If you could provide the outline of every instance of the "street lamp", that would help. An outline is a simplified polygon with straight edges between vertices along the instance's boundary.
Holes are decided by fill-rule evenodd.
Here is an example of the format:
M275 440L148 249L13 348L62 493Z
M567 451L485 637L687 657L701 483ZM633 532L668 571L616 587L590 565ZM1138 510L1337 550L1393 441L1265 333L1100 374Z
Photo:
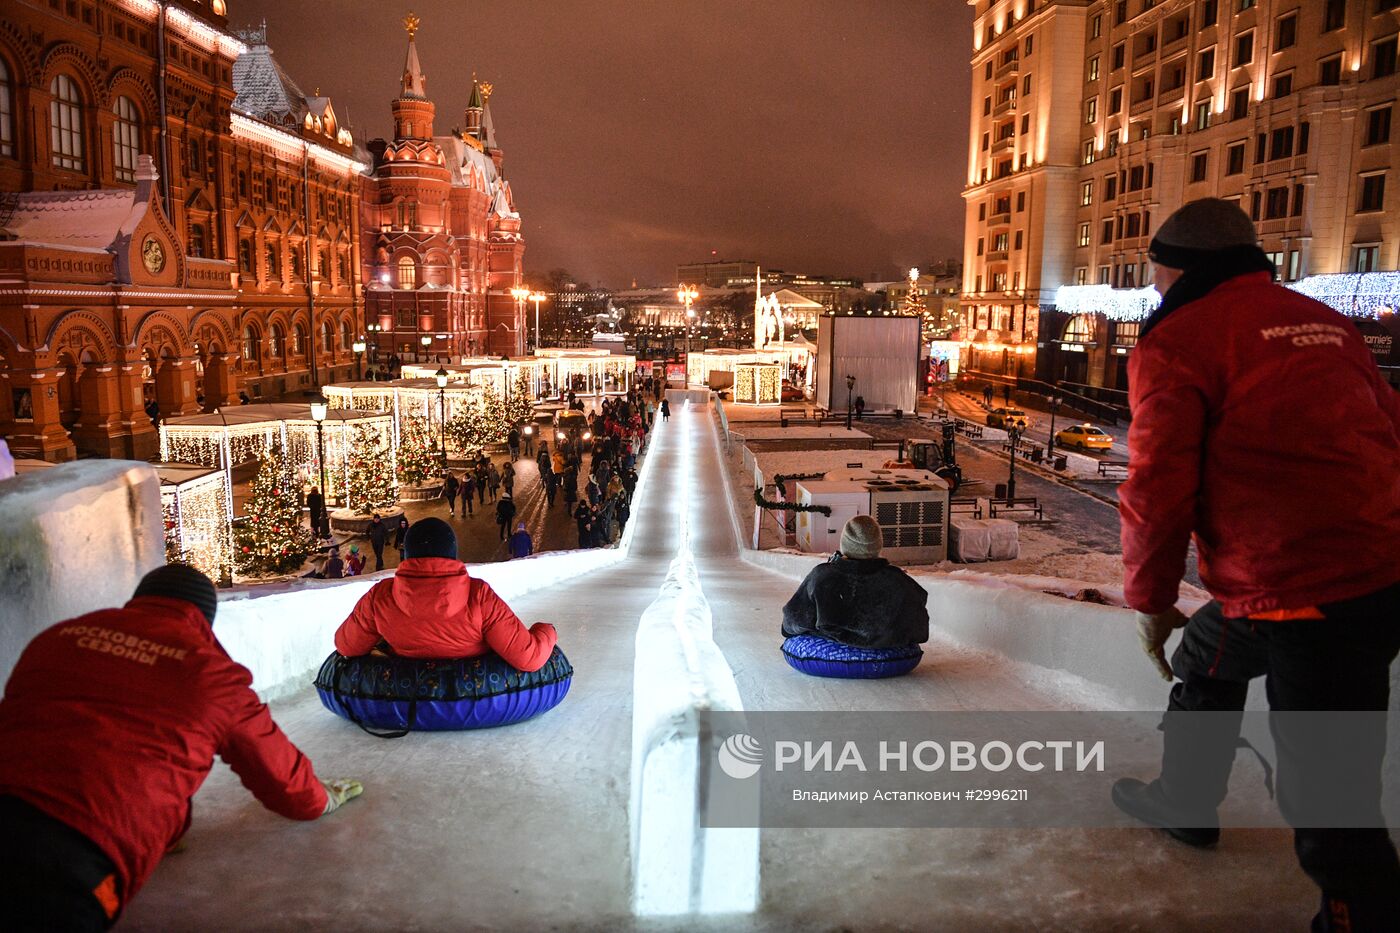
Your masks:
M435 376L439 391L440 413L440 443L442 467L446 472L447 460L445 444L445 390L448 380L448 374L444 367L440 367Z
M1049 400L1050 417L1049 438L1047 445L1047 459L1050 459L1053 466L1053 460L1054 446L1056 437L1055 430L1055 421L1057 410L1061 403L1061 397L1057 395L1052 395Z
M856 380L853 375L846 375L846 381L848 392L848 403L847 410L846 427L848 431L852 429L852 423L853 405L852 401L853 391Z
M366 349L366 342L363 338L352 343L352 349L356 355L357 365L357 380L363 380L363 368L362 363L363 355Z
M432 341L432 337L424 334L420 339L421 346L423 349L420 354L420 361L423 357L423 354L425 354Z
M1006 429L1010 443L1010 466L1007 487L1007 502L1009 507L1015 500L1015 471L1017 455L1017 445L1022 433L1021 429L1013 423L1007 425Z
M540 346L540 325L539 321L540 303L548 298L545 294L540 292L528 293L528 300L535 304L535 348L538 353ZM556 307L556 316L559 310Z
M698 297L698 291L695 287L682 284L679 288L677 294L678 299L685 305L686 313L686 335L685 386L689 387L689 362L692 321L695 316L692 306L693 301Z
M320 488L323 501L327 501L329 491L327 487L324 448L323 424L328 412L328 404L324 396L318 395L310 404L310 415L316 426L319 471L320 477ZM322 530L318 528L313 531L319 536Z

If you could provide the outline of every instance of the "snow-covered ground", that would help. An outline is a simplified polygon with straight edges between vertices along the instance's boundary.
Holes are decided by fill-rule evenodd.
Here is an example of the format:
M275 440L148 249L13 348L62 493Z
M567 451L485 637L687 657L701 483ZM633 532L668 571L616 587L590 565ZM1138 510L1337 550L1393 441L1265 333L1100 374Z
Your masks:
M691 549L712 617L713 641L732 671L742 705L748 710L1026 710L1112 706L1124 690L1035 661L1036 644L1071 651L1089 633L1108 658L1130 658L1114 681L1162 694L1120 611L1036 594L1003 592L966 619L951 618L977 601L979 592L951 579L939 584L934 638L918 671L892 681L835 681L806 677L788 668L778 651L780 608L795 586L793 577L743 559L738 538L745 510L737 508L707 411L682 408L658 432L633 519L633 541L624 562L514 600L522 618L553 620L577 672L567 702L539 719L504 729L377 740L323 710L309 689L273 704L274 715L326 775L362 778L366 794L323 822L295 825L263 812L221 765L197 796L187 852L169 857L127 913L123 929L682 930L1269 930L1301 927L1316 899L1295 863L1286 832L1231 832L1217 852L1189 850L1147 830L771 830L760 834L759 903L755 912L642 920L632 914L628 805L633 704L648 701L633 694L638 623L679 546L678 508L688 510ZM1022 628L1036 629L1017 660L947 634L956 621L967 635L995 621L1009 640ZM682 480L687 449L691 482Z

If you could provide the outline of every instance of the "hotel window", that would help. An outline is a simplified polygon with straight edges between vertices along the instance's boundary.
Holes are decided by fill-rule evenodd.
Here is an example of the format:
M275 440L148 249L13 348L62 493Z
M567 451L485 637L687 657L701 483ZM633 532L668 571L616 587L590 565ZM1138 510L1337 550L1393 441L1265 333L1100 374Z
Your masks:
M1237 0L1237 12L1242 12L1255 6L1255 0Z
M1306 121L1300 123L1299 127L1297 153L1299 155L1303 155L1308 152L1310 139L1310 123Z
M1338 55L1319 62L1319 84L1323 86L1336 86L1341 84L1342 62L1342 56Z
M978 206L978 217L979 221L984 221L986 218L986 202L981 202Z
M1033 42L1034 36L1031 35L1026 37L1024 44L1024 57L1030 57L1033 52Z
M1099 38L1102 34L1102 14L1095 14L1091 20L1090 38Z
M989 80L993 79L994 65L993 61L989 59L985 64L984 73L984 79Z
M1272 95L1273 99L1280 99L1289 96L1292 90L1292 73L1279 75L1274 78Z
M1022 97L1027 96L1031 93L1032 83L1032 75L1027 75L1023 77L1022 88Z
M1202 130L1207 129L1210 125L1212 112L1210 101L1204 101L1196 103L1194 125L1196 130Z
M982 143L981 148L983 152L989 151L990 141L990 134L985 132L982 136Z
M1076 267L1074 274L1074 278L1075 284L1081 286L1087 284L1088 276L1088 267Z
M1269 220L1280 219L1287 215L1289 204L1289 189L1285 187L1268 188L1265 200L1265 219Z
M1128 4L1127 0L1118 0L1115 4L1115 13L1114 24L1119 25L1125 22L1128 18Z
M1122 108L1122 96L1123 94L1121 86L1110 90L1108 105L1108 114L1113 115L1120 113Z
M1200 23L1201 27L1214 26L1218 20L1218 0L1204 0L1201 6L1201 19Z
M1088 81L1095 81L1099 80L1100 74L1100 58L1096 55L1089 60L1088 69Z
M1030 122L1030 114L1024 114L1021 118L1020 128L1020 132L1023 136L1029 132Z
M1396 74L1397 54L1397 37L1392 36L1388 39L1372 44L1373 65L1372 70L1372 79L1390 76Z
M11 157L14 153L14 122L13 85L8 67L4 59L0 57L0 156Z
M1117 174L1110 174L1104 178L1103 182L1104 192L1103 199L1105 202L1112 201L1117 197Z
M1101 237L1100 244L1105 245L1110 244L1114 238L1114 227L1112 219L1107 219L1102 222Z
M1111 268L1107 265L1101 265L1098 270L1098 284L1105 285L1110 284L1111 278Z
M1290 213L1291 216L1302 216L1304 204L1304 185L1295 182L1293 189L1292 205Z
M992 98L988 96L984 98L984 104L983 115L990 115L992 108Z
M1367 128L1365 145L1370 146L1390 142L1392 107L1388 105L1367 111Z
M1301 255L1299 250L1291 250L1288 255L1288 263L1286 276L1286 280L1291 281L1297 281L1300 277L1301 270L1300 263L1300 257Z
M1294 128L1290 126L1273 129L1270 138L1270 159L1274 160L1292 156L1294 147Z
M1094 140L1087 140L1083 142L1081 159L1083 164L1091 164L1094 160Z
M1091 228L1088 222L1079 224L1078 246L1082 247L1086 247L1090 245L1091 233Z
M1023 241L1023 231L1019 230L1014 232L1013 248L1018 251L1022 249Z
M1098 98L1094 97L1085 102L1085 118L1084 122L1087 124L1092 124L1096 122L1098 114L1097 112Z
M1359 246L1354 249L1352 271L1359 273L1372 272L1377 270L1379 255L1379 245L1368 245L1366 246Z
M417 264L412 258L406 256L399 259L396 266L397 276L397 287L401 289L414 289L417 284Z
M1207 80L1214 76L1215 66L1215 49L1212 47L1201 52L1198 57L1197 80Z
M995 252L1005 253L1008 249L1009 238L1006 232L996 234L991 251Z
M1240 67L1252 63L1253 59L1254 33L1250 31L1239 35L1235 38L1233 67Z
M1295 11L1279 19L1276 27L1274 49L1278 51L1290 48L1296 44L1297 32L1297 15Z
M1118 150L1120 142L1120 134L1115 130L1108 134L1106 145L1106 152L1109 157L1115 156Z
M1136 288L1136 267L1131 264L1126 264L1122 267L1121 274L1121 287L1126 288Z
M1251 194L1251 199L1250 218L1255 221L1259 221L1261 216L1262 194L1260 190L1254 190Z
M1017 193L1016 200L1016 210L1018 213L1025 211L1026 195L1024 191L1023 191Z
M1081 186L1081 206L1087 206L1092 204L1093 200L1093 195L1094 185L1092 181L1084 181Z
M119 96L114 103L113 148L115 177L120 181L134 182L139 153L139 115L135 105L130 99L124 96Z
M1385 183L1385 174L1381 172L1361 176L1361 187L1358 205L1358 212L1372 212L1382 210L1384 205Z
M1111 70L1117 70L1123 68L1125 60L1125 52L1126 44L1121 42L1112 47L1111 53Z
M1231 120L1245 119L1248 115L1249 95L1249 89L1247 85L1246 87L1235 90L1231 95Z
M1116 322L1113 326L1113 343L1117 346L1132 347L1136 346L1140 332L1140 322Z
M60 168L80 171L84 170L84 152L82 99L75 82L68 75L60 74L53 79L49 90L53 98L50 103L50 138L53 164Z
M1208 169L1208 151L1202 151L1193 154L1191 158L1191 164L1190 179L1193 183L1206 181Z

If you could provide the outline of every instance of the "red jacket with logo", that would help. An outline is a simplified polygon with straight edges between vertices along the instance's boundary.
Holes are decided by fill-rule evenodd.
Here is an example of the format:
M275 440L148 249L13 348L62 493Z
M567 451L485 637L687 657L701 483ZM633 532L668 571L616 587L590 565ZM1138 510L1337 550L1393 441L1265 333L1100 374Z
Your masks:
M124 903L131 899L190 822L190 801L219 755L264 806L291 819L312 820L323 814L327 797L308 759L285 737L251 688L252 674L228 657L199 609L184 600L140 596L121 608L94 612L48 628L27 645L10 676L0 708L0 795L15 795L86 836L117 866Z
M1188 545L1194 532L1201 579L1229 617L1303 608L1364 595L1400 579L1400 395L1384 381L1357 327L1321 303L1271 282L1267 272L1231 278L1200 299L1177 308L1140 340L1129 362L1131 421L1129 478L1119 490L1126 598L1133 608L1154 614L1176 602Z
M408 558L398 566L395 576L376 583L359 601L335 634L335 647L344 656L366 655L381 639L399 656L426 658L473 658L493 651L521 671L536 671L546 663L558 639L553 626L543 622L527 628L486 582L472 578L462 563L451 558Z

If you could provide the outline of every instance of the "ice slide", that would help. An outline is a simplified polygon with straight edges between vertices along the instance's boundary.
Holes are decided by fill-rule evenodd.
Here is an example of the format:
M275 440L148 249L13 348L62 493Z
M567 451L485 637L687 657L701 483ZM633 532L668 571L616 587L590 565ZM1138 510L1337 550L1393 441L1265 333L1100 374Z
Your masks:
M1313 904L1312 887L1295 865L1288 834L1276 831L1232 832L1217 853L1192 851L1143 830L772 830L761 833L757 907L752 912L643 918L634 913L628 815L635 641L639 619L653 603L685 530L713 620L714 642L727 661L745 709L1050 709L1080 706L1093 696L1092 684L936 637L913 676L893 681L842 682L805 677L788 668L778 652L778 613L796 581L742 561L709 412L680 405L653 441L628 556L620 563L512 601L522 618L554 621L577 672L565 704L536 720L497 730L376 740L323 710L309 687L272 704L278 722L327 775L360 777L367 794L324 822L296 825L262 810L221 764L197 796L187 851L168 857L124 917L124 929L648 929L803 929L1090 930L1279 929L1296 927Z

